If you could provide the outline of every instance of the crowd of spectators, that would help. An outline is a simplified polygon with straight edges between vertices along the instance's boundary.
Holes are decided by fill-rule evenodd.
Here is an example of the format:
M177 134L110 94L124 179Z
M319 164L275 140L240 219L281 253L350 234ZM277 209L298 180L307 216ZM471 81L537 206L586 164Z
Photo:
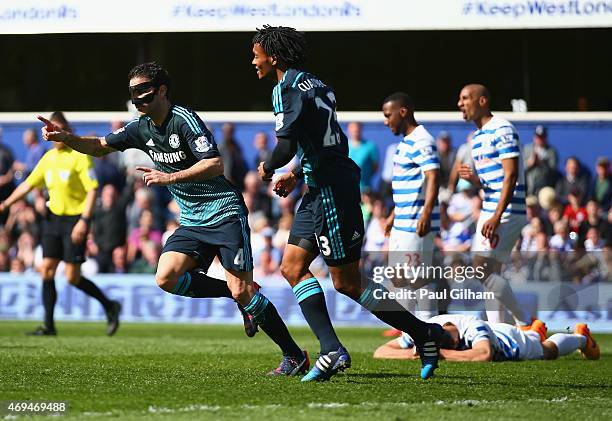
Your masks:
M516 246L517 256L509 267L513 277L528 280L572 280L578 270L593 274L610 280L610 260L612 244L612 179L608 157L600 157L596 163L596 173L593 177L586 165L573 156L566 160L563 171L558 171L558 153L548 141L546 128L538 125L532 141L522 145L527 187L527 215L521 238ZM148 188L134 167L152 165L147 154L135 149L121 154L111 154L95 161L95 170L100 186L87 246L87 259L82 269L86 277L98 273L154 273L164 242L178 226L179 210L166 188ZM256 276L278 275L283 252L301 193L299 189L285 199L272 194L271 185L262 182L256 171L257 165L268 157L273 146L265 132L257 133L252 140L257 154L245 158L231 123L225 123L218 146L224 160L225 175L242 193L248 209ZM482 200L481 191L457 176L459 164L471 162L470 137L455 148L449 133L441 132L436 140L441 164L441 186L440 193L441 231L434 244L445 264L467 263ZM365 252L385 253L388 241L385 232L388 216L393 204L391 190L392 160L397 144L390 145L380 161L375 139L363 139L360 124L355 122L348 125L350 155L361 168L362 208L366 227ZM40 239L42 222L47 211L45 192L34 191L27 199L16 204L0 218L0 271L18 273L35 271L42 258ZM11 149L0 140L0 200L6 198L19 182L23 181L45 152L35 129L27 129L22 136L28 153L24 162L14 161ZM326 268L320 258L313 262L312 271L318 276L326 276ZM380 170L379 184L374 185L374 175ZM297 163L294 159L284 170L288 170ZM113 128L121 128L121 123L113 123ZM560 258L569 251L569 258Z

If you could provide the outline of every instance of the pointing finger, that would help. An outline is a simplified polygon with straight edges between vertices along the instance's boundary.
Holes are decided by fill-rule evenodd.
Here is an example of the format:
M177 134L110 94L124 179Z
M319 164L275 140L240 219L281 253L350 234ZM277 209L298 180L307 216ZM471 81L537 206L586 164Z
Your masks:
M52 122L40 115L37 115L37 119L42 122L46 125L47 130L51 131L55 131L56 130L55 126Z

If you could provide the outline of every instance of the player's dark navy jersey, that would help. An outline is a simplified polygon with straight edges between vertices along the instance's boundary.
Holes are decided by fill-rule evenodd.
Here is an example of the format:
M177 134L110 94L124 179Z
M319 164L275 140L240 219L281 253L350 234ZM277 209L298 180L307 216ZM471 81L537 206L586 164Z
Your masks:
M189 168L201 160L220 156L218 149L212 134L194 111L173 104L162 127L155 126L153 120L146 115L131 121L126 126L106 136L106 141L111 148L123 151L130 148L142 149L150 156L158 170L169 174ZM236 189L222 174L221 175L205 181L176 183L167 186L181 210L180 223L185 226L208 226L233 215L244 216L247 212L241 195Z
M348 143L347 138L337 122L336 113L336 101L333 90L322 82L315 75L289 68L285 73L282 79L273 90L272 99L274 112L276 117L276 136L298 140L298 150L297 154L303 168L306 181L310 186L317 187L325 186L335 182L346 182L355 178L359 181L360 173L359 167L348 157Z

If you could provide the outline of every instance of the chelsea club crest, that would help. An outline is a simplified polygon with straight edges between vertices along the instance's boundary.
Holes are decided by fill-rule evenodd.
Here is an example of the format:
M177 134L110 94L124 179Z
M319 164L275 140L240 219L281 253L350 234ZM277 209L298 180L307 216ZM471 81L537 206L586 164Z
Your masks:
M180 140L178 135L176 134L172 134L169 138L169 143L172 148L179 148L180 144Z

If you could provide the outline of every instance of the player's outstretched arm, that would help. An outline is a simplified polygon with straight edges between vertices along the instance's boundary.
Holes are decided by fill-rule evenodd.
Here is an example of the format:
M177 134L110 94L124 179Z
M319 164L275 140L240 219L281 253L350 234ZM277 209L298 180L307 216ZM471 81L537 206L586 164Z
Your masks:
M415 351L416 347L405 349L401 347L396 338L378 347L373 355L373 358L378 359L395 359L414 360L419 359L418 355Z
M50 141L60 142L64 143L73 149L85 154L97 157L99 157L115 151L116 150L107 145L105 138L95 137L82 137L71 133L61 129L50 121L41 116L37 116L38 119L46 125L41 129L43 139Z
M143 179L148 186L152 186L156 185L165 186L172 184L184 182L195 182L204 181L224 174L224 169L223 162L221 157L203 159L187 169L173 173L167 173L159 171L155 169L144 167L137 167L136 169L144 172Z
M443 358L449 361L472 362L489 362L493 360L493 355L491 345L488 340L484 340L475 343L471 349L459 351L460 350L442 349L441 348L440 353Z

